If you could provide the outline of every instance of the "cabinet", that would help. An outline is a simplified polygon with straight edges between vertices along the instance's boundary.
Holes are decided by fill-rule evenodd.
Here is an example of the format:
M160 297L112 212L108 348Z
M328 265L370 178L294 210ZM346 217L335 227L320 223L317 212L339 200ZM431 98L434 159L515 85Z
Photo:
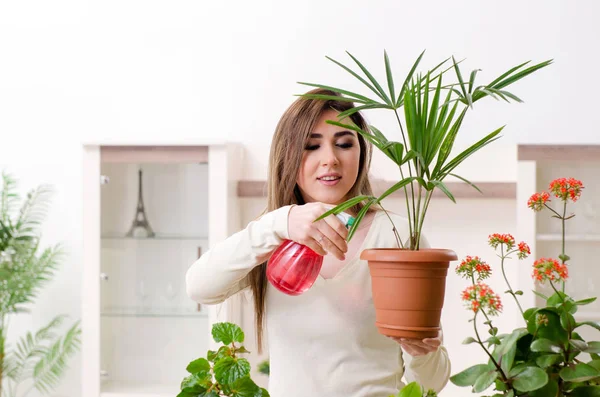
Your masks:
M185 368L190 361L205 354L212 347L211 326L216 321L240 321L241 312L233 299L219 306L204 307L190 300L185 292L185 273L190 265L215 242L225 238L240 228L236 188L242 160L240 147L232 144L212 143L192 146L118 146L88 145L84 146L84 242L82 337L83 370L82 377L82 395L110 397L172 397L178 393L180 381L186 375Z
M600 146L588 145L582 146L570 145L520 145L518 149L517 212L518 235L516 239L528 242L532 252L529 263L536 259L543 257L557 258L561 252L562 228L559 220L551 217L551 213L547 210L536 213L527 207L527 200L533 193L548 189L550 181L563 177L572 177L583 181L584 188L580 199L575 203L569 202L566 210L570 213L575 213L575 217L566 222L566 252L571 258L569 263L569 278L566 284L566 292L576 299L581 299L596 296L600 285L600 273L597 266L597 260L600 256L600 181ZM519 288L524 291L524 308L543 304L542 299L533 294L532 289L548 295L550 287L543 287L532 281L532 266L519 266ZM575 316L578 321L600 321L600 302L581 307ZM597 339L596 331L588 327L582 327L582 336L586 339ZM549 204L555 209L559 209L557 199Z

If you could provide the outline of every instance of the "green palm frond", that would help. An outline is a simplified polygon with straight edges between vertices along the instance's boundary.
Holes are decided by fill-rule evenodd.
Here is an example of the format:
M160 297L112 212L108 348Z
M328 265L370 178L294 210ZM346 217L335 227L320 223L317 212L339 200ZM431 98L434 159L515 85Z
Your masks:
M4 223L8 223L8 222L18 206L20 198L17 192L17 183L15 179L9 174L5 172L2 172L2 189L0 195L0 218Z
M38 358L46 354L47 350L46 344L53 341L56 337L54 332L56 328L60 327L64 321L64 316L57 316L46 325L34 334L29 332L19 340L14 350L11 350L10 355L11 369L6 373L8 377L18 384L35 365L34 361Z
M34 387L40 392L47 393L57 386L60 379L68 367L67 363L67 359L75 353L79 349L81 342L80 338L81 334L81 329L78 322L71 327L62 340L58 339L45 353L34 367L33 374Z
M26 199L21 206L15 227L21 236L37 236L41 225L47 214L49 209L50 199L53 192L50 186L42 185L29 192Z

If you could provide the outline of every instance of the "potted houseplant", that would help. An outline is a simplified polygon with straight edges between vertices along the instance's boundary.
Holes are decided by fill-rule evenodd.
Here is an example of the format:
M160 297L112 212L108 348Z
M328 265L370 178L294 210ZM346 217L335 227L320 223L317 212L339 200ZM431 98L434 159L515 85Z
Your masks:
M63 336L56 334L65 320L65 316L57 316L46 325L34 333L28 332L12 346L7 343L9 320L13 315L27 311L26 305L31 304L42 286L51 279L59 265L62 251L58 246L46 248L39 253L41 223L46 213L50 190L47 186L41 186L29 192L23 203L16 191L16 181L3 172L0 193L0 281L0 350L0 395L4 397L25 397L35 390L42 393L49 393L57 386L68 365L68 360L79 348L81 331L79 322L75 322Z
M535 281L550 286L549 296L533 291L544 300L543 306L523 309L518 298L523 292L513 290L506 276L505 261L514 255L523 260L531 253L525 241L517 244L512 236L507 234L491 234L488 243L498 251L501 259L501 270L508 288L506 292L515 302L522 315L523 325L508 333L500 333L493 323L492 318L503 310L501 300L483 280L490 277L492 268L479 257L467 257L455 270L471 282L461 295L468 309L473 312L474 335L465 339L464 344L476 343L485 351L488 358L487 362L472 366L451 377L451 381L458 386L471 387L474 393L482 393L493 385L498 396L558 397L562 396L583 397L600 396L600 341L585 341L579 333L586 326L600 330L600 324L592 321L578 321L574 318L579 308L595 301L596 297L576 300L565 293L565 282L569 275L570 257L566 254L565 222L575 216L567 213L568 201L576 201L581 195L583 184L574 178L559 178L550 183L548 192L535 193L528 201L528 206L535 211L548 210L562 225L562 242L555 258L539 258L533 262L532 276ZM558 199L559 205L549 205L552 194ZM488 333L481 332L482 324Z
M328 58L362 83L372 93L364 95L328 85L309 83L299 83L340 93L341 97L308 93L301 95L307 98L342 100L357 103L359 106L339 114L338 120L328 120L330 124L358 132L394 162L399 167L400 179L379 197L369 196L354 197L323 214L319 219L338 213L361 202L365 203L348 235L350 240L367 211L373 205L381 206L382 200L402 188L405 197L409 228L409 235L406 242L399 236L396 227L392 224L398 247L388 249L367 249L361 253L361 258L369 261L377 325L380 333L390 336L413 338L434 337L438 335L445 290L445 280L450 261L457 260L456 254L450 249L420 249L422 230L434 189L439 189L455 203L455 198L444 182L449 175L455 177L478 189L474 184L454 173L455 169L470 156L500 137L501 127L484 136L456 156L451 157L453 146L466 115L476 102L486 97L522 102L517 96L506 90L507 86L551 64L551 60L527 67L528 62L515 66L486 85L475 84L478 70L473 70L465 81L459 65L453 57L422 73L416 71L425 53L421 53L400 86L395 83L389 59L384 51L386 83L381 85L360 61L349 54L364 76L338 61ZM373 125L368 130L363 130L345 120L356 111L387 109L393 112L398 123L400 140L391 140ZM448 75L455 77L448 82Z

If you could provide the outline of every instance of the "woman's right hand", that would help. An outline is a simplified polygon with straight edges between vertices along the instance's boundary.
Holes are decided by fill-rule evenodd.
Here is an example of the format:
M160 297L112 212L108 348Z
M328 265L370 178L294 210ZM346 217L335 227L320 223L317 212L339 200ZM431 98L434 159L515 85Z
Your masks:
M322 256L331 253L339 260L343 260L348 249L346 239L348 231L343 223L334 215L330 215L316 222L314 220L330 209L322 203L316 202L300 205L296 205L291 208L288 217L288 230L290 239L306 246Z

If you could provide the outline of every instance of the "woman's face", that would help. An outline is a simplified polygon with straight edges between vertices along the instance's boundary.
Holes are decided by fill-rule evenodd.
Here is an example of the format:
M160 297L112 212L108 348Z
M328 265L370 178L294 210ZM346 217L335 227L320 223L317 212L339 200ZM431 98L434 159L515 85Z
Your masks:
M360 149L357 133L326 123L325 120L337 120L338 111L328 110L323 112L310 136L309 140L304 150L297 182L305 202L321 202L334 205L340 204L350 197L346 196L355 183L359 171Z

